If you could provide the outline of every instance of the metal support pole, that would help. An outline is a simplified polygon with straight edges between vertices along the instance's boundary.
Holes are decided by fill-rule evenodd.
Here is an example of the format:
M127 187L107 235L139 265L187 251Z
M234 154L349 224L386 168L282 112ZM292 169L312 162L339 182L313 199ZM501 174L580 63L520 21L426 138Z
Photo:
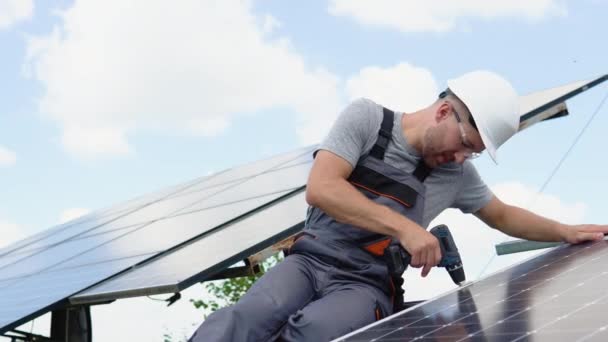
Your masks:
M92 342L92 332L90 308L89 306L76 306L54 311L52 312L51 321L51 331L50 336L52 341L63 342Z

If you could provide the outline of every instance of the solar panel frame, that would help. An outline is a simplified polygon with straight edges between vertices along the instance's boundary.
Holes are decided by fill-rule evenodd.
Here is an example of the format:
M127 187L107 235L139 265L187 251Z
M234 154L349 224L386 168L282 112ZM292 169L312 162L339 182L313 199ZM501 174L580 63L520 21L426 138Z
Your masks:
M562 95L555 97L549 101L543 101L544 103L533 108L529 109L524 113L521 114L520 122L526 121L539 114L550 109L583 92L602 83L608 79L608 73L592 80L588 81L579 81L580 85ZM538 93L532 93L521 98L525 99L526 97L533 96ZM550 89L545 91L550 91ZM568 85L563 86L567 87Z

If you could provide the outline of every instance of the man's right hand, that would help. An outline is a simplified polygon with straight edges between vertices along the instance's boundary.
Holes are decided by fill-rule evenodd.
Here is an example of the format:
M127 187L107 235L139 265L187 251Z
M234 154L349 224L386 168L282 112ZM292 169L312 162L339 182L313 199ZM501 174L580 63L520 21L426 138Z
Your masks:
M415 225L407 228L397 237L404 248L411 256L411 266L417 268L423 267L421 274L422 277L426 277L430 271L432 267L436 266L441 260L441 251L438 239L420 226Z

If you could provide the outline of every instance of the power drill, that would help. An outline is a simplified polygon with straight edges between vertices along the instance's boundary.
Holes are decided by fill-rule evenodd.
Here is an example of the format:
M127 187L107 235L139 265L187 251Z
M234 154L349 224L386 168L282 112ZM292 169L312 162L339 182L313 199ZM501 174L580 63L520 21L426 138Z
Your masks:
M458 286L466 280L461 258L450 231L446 225L438 225L430 230L430 233L436 237L439 241L442 255L441 260L437 266L440 267L445 267L454 283ZM411 261L411 256L401 245L398 240L393 239L389 247L386 248L385 252L388 259L387 262L391 275L395 275L400 277L407 268Z

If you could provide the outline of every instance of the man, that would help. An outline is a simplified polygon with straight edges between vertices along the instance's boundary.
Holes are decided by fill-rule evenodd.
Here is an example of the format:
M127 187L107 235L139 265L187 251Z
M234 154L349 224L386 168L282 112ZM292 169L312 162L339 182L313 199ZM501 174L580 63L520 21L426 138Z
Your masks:
M441 259L439 241L424 228L445 208L457 208L466 213L473 213L490 226L510 235L531 240L578 242L601 239L608 226L590 225L568 226L503 203L486 186L469 160L485 150L496 160L496 149L517 132L519 123L519 104L517 94L506 80L492 72L475 71L448 82L448 89L430 106L412 114L395 113L368 100L356 100L345 109L317 151L307 184L307 201L310 205L303 234L297 239L286 258L262 277L236 305L214 313L198 329L190 341L329 341L401 309L400 280L389 275L389 263L383 252L391 241L396 241L412 255L411 266L421 268L423 278Z

